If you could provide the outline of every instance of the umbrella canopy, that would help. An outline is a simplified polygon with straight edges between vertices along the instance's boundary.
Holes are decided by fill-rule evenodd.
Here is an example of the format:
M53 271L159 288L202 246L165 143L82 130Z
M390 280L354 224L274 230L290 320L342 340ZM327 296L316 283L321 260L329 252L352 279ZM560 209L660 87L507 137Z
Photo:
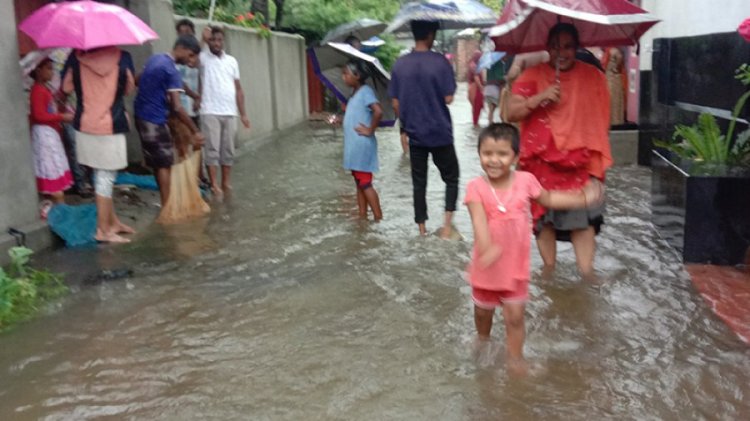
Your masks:
M656 17L625 0L509 0L502 13L497 26L492 27L489 34L493 39L497 50L515 53L545 50L549 29L560 21L574 24L579 32L581 46L619 46L636 44L641 35L659 21Z
M21 23L19 29L30 36L40 48L67 47L88 50L100 47L118 45L139 45L151 40L158 39L158 35L147 25L137 17L121 7L114 5L85 0L59 3L50 3L39 9Z
M747 41L750 42L750 17L742 22L738 29L739 34Z
M383 116L379 126L394 126L396 117L387 91L390 78L389 74L375 57L363 53L348 44L340 43L328 43L328 44L308 50L308 54L310 55L315 73L320 79L336 96L345 105L352 93L352 88L345 83L342 77L342 69L351 59L357 59L365 62L370 76L365 83L373 88L383 110Z
M386 44L385 40L382 39L376 36L374 36L367 40L362 42L362 46L359 51L369 54L373 54L380 47Z
M385 23L372 19L364 18L343 24L333 29L327 33L321 42L322 45L331 42L344 42L348 36L355 36L361 41L366 40L383 32L386 27Z
M410 32L410 22L414 20L440 22L441 29L463 29L471 27L488 27L494 25L497 17L493 10L478 1L472 0L424 0L407 3L403 6L386 29L386 32Z
M477 64L476 72L478 73L485 69L490 69L493 65L501 60L507 53L494 51L492 52L485 52L480 58Z

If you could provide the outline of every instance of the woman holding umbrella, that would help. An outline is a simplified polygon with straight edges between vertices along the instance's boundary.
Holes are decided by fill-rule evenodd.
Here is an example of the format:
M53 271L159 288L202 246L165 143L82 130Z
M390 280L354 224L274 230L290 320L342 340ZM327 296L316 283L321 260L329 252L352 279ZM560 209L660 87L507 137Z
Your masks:
M536 176L544 188L557 190L580 189L591 177L604 181L606 171L612 164L608 134L610 115L610 104L605 75L593 66L575 59L575 52L580 43L577 29L570 23L557 23L548 33L547 47L551 60L527 69L514 82L508 113L509 120L521 122L521 144L520 167ZM592 277L595 248L595 238L603 221L603 206L595 209L564 211L552 211L535 204L532 208L538 247L547 273L554 269L556 261L556 240L572 241L579 271L585 277Z

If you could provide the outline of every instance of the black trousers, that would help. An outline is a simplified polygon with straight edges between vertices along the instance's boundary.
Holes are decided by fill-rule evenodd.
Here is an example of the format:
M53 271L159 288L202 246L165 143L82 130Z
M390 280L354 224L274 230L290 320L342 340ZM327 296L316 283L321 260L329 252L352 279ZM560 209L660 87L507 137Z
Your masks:
M458 195L459 169L458 162L453 144L439 147L425 147L410 145L411 172L413 185L413 194L415 217L415 223L424 223L428 218L427 212L426 193L429 155L432 154L433 162L439 170L442 180L446 184L445 203L445 212L455 212Z

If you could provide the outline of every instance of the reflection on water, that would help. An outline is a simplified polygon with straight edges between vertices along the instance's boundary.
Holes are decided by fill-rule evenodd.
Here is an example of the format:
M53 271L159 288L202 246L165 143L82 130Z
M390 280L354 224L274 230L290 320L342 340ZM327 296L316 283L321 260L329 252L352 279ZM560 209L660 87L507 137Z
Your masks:
M455 224L468 241L446 242L433 237L417 238L412 214L409 164L401 155L397 130L380 133L382 172L375 177L386 217L380 225L357 222L351 177L340 168L341 144L330 128L311 127L243 156L235 171L235 198L213 205L211 216L183 225L151 227L132 244L122 247L49 253L45 262L78 278L97 267L132 266L135 277L91 287L81 287L50 314L0 337L0 419L91 419L99 417L146 419L538 419L750 419L750 351L710 312L693 291L675 255L658 239L649 222L648 169L617 168L609 179L608 223L599 239L598 265L602 279L597 285L578 281L571 247L561 244L559 270L547 281L534 272L527 314L527 354L533 367L527 379L509 378L502 367L502 322L495 325L496 351L477 364L472 356L473 324L469 288L461 278L470 252L471 228L467 211L458 212ZM463 183L480 173L473 131L462 116L456 129ZM431 214L428 230L438 227L444 188L435 169L431 168L428 198ZM454 116L469 115L463 103L454 105ZM534 250L532 267L542 265Z

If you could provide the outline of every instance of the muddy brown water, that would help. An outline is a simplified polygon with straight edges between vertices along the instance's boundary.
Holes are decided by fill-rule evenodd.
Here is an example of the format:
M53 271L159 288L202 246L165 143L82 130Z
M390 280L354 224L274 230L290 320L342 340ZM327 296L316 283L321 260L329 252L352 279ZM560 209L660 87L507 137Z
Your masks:
M660 240L649 222L649 169L616 167L610 174L607 224L599 240L598 267L601 283L582 283L575 274L572 249L560 244L560 265L553 279L543 281L535 268L527 314L526 353L533 368L525 379L507 376L500 356L477 362L472 355L473 323L469 289L461 276L470 255L471 226L468 214L462 206L455 223L467 241L442 241L433 236L417 238L413 218L408 160L402 157L396 129L379 132L382 169L375 179L386 217L380 225L357 222L353 179L341 169L341 131L312 124L241 157L235 169L234 198L216 204L210 217L179 226L149 226L131 245L80 250L55 250L36 260L70 275L74 292L37 319L0 336L0 419L84 420L89 419L383 419L455 420L596 419L678 420L687 419L750 420L750 349L713 315L693 289L676 255ZM452 109L463 184L480 173L467 105L461 94ZM133 278L88 287L75 282L96 268L132 267ZM433 167L429 179L430 231L438 229L444 187ZM502 349L503 330L496 318L495 348ZM532 267L542 264L534 249Z

